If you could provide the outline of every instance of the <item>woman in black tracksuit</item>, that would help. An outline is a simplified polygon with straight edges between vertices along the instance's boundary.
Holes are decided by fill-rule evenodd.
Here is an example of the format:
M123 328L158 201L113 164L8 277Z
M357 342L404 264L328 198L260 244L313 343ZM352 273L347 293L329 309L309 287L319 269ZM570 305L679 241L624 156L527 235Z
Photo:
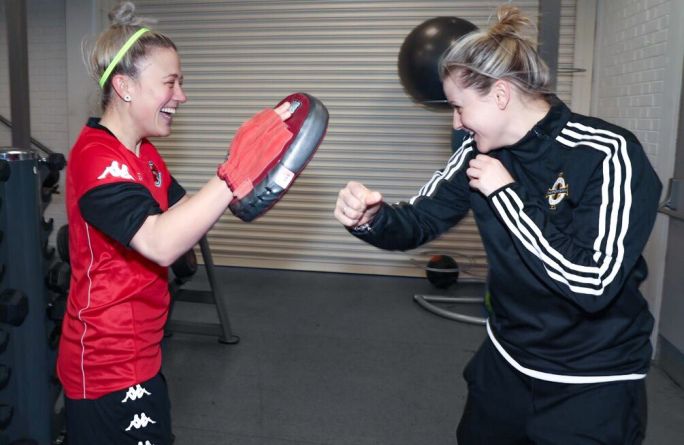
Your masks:
M573 113L548 90L549 72L530 42L519 33L531 22L515 7L506 4L498 9L499 21L488 30L467 35L446 52L441 64L445 94L453 107L457 149L446 165L408 202L392 205L383 202L381 194L353 181L340 191L334 215L357 237L380 248L406 250L428 242L453 226L471 209L475 216L489 260L488 290L492 300L487 326L488 337L464 371L469 388L468 400L457 432L459 444L641 444L646 428L645 378L652 352L649 340L654 321L638 288L648 272L642 254L654 222L661 185L636 137L627 130L598 119Z

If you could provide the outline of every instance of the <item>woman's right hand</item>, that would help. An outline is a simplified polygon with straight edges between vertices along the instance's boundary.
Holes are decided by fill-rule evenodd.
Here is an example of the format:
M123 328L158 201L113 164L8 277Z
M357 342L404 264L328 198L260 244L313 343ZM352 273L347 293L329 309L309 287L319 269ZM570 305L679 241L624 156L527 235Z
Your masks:
M383 199L382 195L378 192L369 190L362 183L351 181L339 192L334 214L335 218L346 227L357 227L371 222L381 207Z

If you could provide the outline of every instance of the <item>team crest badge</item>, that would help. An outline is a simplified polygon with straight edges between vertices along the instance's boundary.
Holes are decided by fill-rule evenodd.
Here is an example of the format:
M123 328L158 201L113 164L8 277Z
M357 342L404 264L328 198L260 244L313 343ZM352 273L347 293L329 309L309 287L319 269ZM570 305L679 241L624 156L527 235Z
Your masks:
M160 172L151 160L148 164L149 166L151 171L154 177L154 183L156 187L161 187L162 181L162 176Z
M566 182L564 178L563 172L560 172L558 177L552 186L547 192L545 196L548 200L550 209L554 210L563 200L563 199L569 195L569 186Z

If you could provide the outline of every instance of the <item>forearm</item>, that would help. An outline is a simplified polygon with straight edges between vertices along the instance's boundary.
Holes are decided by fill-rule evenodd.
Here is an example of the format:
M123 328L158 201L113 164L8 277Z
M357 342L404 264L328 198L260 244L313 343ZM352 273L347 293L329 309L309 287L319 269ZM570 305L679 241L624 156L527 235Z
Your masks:
M611 215L620 215L611 209L620 203L607 205L605 213L601 211L600 203L588 196L586 201L595 203L591 205L579 205L574 209L572 222L561 230L543 209L544 205L526 194L524 188L518 185L499 190L490 197L493 208L508 230L521 259L536 276L559 295L572 301L588 312L600 311L618 295L639 257L648 237L653 222L657 200L657 191L651 193L652 187L646 186L631 189L634 196L648 195L641 206L632 206L629 218L616 217L611 220ZM593 186L588 193L599 193L601 188ZM605 227L604 231L599 230L601 226Z
M432 240L452 227L465 216L470 208L470 191L464 174L454 174L449 180L445 179L445 174L438 172L433 177L414 197L407 202L392 205L384 204L382 209L364 231L351 231L355 236L377 247L387 250L410 250L420 246Z
M453 212L453 208L442 207L430 200L426 200L417 204L402 203L390 205L384 204L382 209L368 225L350 231L354 236L376 247L386 250L397 250L404 251L414 249L434 239L457 223L467 212L467 207L457 212Z
M216 222L224 212L233 197L231 191L222 180L214 176L207 184L194 195L178 203L164 213L149 216L135 235L130 243L133 248L147 258L163 266L168 266L177 258L196 244L199 240Z

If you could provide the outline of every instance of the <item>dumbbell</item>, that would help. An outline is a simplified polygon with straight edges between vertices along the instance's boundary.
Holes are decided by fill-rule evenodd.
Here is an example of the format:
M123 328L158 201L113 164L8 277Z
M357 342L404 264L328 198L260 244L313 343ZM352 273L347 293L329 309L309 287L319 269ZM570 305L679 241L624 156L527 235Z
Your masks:
M191 249L179 257L171 266L171 268L176 278L182 281L187 281L197 272L198 266L197 262L196 255L193 249Z
M67 294L69 289L70 283L71 272L69 264L62 262L57 262L52 265L48 271L46 279L46 284L48 288L63 295Z
M10 336L9 332L3 329L0 329L0 354L4 353L7 348L8 344L9 344Z
M0 430L4 430L8 427L11 422L13 415L13 406L5 404L0 404Z
M69 254L69 246L68 223L59 228L56 237L57 252L62 261L66 263L70 263Z
M12 289L5 289L0 295L0 323L6 323L14 326L18 326L22 324L28 312L28 299L21 291Z
M0 390L4 389L8 384L11 376L11 369L9 366L5 365L0 365Z

